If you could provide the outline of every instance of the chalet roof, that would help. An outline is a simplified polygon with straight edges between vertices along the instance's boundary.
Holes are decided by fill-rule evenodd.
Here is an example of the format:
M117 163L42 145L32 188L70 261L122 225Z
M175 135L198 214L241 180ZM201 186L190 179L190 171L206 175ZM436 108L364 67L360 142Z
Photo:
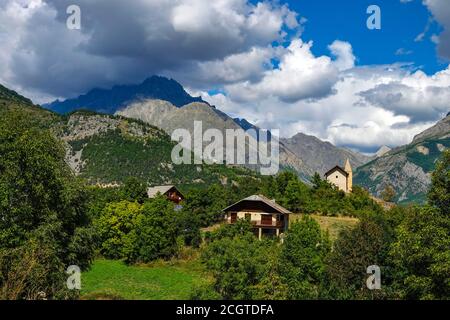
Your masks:
M325 177L326 177L330 176L333 172L337 171L341 172L346 178L349 175L347 171L346 173L346 170L339 166L336 166L334 167L325 173Z
M157 186L148 188L147 193L149 198L154 198L158 193L163 194L167 193L170 190L176 187L173 185L167 185L163 186Z
M262 202L271 207L279 213L288 214L293 213L288 210L275 202L262 195L252 195L237 202L231 205L224 209L222 211L226 211L230 208L240 203L245 201L249 201Z

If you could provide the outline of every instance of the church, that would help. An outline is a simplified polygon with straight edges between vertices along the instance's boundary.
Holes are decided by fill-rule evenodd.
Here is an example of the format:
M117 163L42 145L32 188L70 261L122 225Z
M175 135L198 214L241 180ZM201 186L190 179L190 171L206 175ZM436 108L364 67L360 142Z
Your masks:
M349 159L347 159L344 168L340 167L341 166L336 166L325 173L326 180L335 185L341 190L348 193L352 191L352 170Z

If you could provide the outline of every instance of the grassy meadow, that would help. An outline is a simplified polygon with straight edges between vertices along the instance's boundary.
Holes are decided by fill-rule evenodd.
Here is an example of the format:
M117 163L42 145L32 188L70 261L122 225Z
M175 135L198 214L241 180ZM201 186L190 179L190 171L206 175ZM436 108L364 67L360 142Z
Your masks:
M336 240L339 234L342 230L349 229L353 227L360 221L356 218L350 217L337 217L317 215L310 215L313 219L317 221L320 226L322 230L329 232L330 238L332 241ZM290 214L290 224L297 220L302 218L302 214Z
M138 265L128 266L121 261L116 260L98 259L93 263L90 270L82 274L82 282L81 299L89 300L102 299L151 300L167 300L171 299L176 300L189 299L192 288L196 285L211 281L209 276L203 269L197 258L185 260L160 261L147 265Z
M212 281L211 277L204 268L198 259L199 253L194 250L185 257L168 261L157 261L150 264L129 266L118 260L98 259L92 264L91 269L82 275L82 282L81 299L89 300L94 299L161 300L172 299L176 300L189 299L190 293L195 286ZM311 215L319 224L323 230L327 230L334 241L341 230L351 228L359 221L355 218L345 217L332 217L316 215ZM290 216L292 222L301 218L301 214L294 214Z

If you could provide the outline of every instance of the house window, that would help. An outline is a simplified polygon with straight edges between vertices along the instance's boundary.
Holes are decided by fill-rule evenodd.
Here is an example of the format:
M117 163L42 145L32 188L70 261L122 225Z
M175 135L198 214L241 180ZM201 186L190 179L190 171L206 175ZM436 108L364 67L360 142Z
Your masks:
M264 225L272 225L272 216L270 215L262 215L261 218L261 224Z
M246 213L245 215L245 219L248 221L251 221L251 214L250 213Z

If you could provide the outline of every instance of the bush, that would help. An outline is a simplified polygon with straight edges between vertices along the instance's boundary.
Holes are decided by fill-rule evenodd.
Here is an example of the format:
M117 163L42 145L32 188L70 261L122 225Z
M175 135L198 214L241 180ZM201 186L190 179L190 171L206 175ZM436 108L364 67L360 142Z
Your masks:
M448 299L450 296L450 280L448 276L450 272L450 218L434 208L430 207L423 208L411 208L402 222L397 229L397 239L392 245L390 249L390 257L395 270L395 288L399 293L401 298L408 299Z
M273 257L276 253L274 249L274 243L269 241L260 241L253 237L237 237L231 238L226 237L214 241L208 245L202 255L202 260L207 267L212 273L214 277L214 283L207 292L209 296L219 296L223 299L236 299L238 300L247 299L278 298L276 297L284 294L277 277L276 266L269 257ZM201 296L198 292L197 297L205 296L204 292ZM213 288L214 294L210 293Z
M344 230L336 241L333 250L326 260L326 281L323 287L324 291L322 295L328 298L339 299L360 299L371 298L374 292L378 298L385 295L386 274L387 266L386 257L389 246L388 239L382 225L376 222L374 219L364 218L356 227L350 230ZM383 281L382 292L369 291L366 286L367 272L367 267L373 265L379 265L382 271Z
M287 233L281 251L279 263L280 274L282 281L288 288L288 298L293 299L316 299L319 295L319 290L325 268L324 259L330 249L330 243L328 235L322 232L317 222L308 216L304 216L301 220L293 223Z
M144 204L142 208L142 213L137 216L134 227L126 239L127 243L125 255L127 262L148 262L160 258L169 258L173 256L178 252L180 244L178 239L181 233L178 214L174 210L174 205L162 196L160 196Z
M115 203L111 203L106 206L101 215L94 223L95 226L100 238L100 250L101 254L108 258L115 259L121 259L127 256L130 244L130 233L135 229L138 216L142 213L142 206L136 202L123 201Z

